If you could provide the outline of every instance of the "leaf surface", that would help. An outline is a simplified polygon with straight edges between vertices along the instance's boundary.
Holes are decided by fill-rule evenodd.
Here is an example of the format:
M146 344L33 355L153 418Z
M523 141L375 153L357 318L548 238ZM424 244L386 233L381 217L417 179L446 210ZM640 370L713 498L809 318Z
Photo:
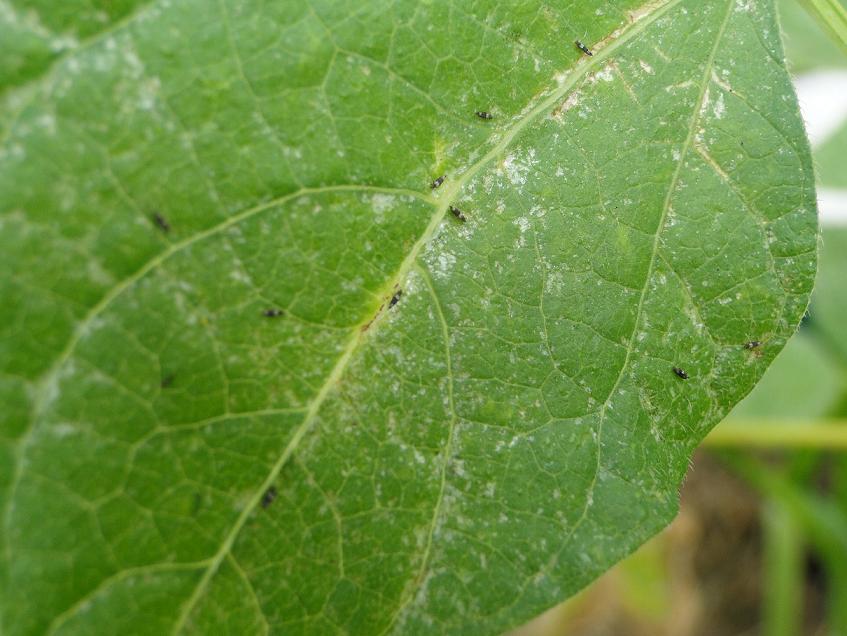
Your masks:
M498 633L575 592L666 524L676 511L677 488L696 443L751 388L797 326L813 282L816 245L815 195L808 148L783 59L773 5L766 0L580 2L557 8L534 2L420 3L155 0L131 7L45 65L4 73L5 132L0 149L1 294L6 308L0 315L0 494L2 498L2 626L5 633ZM588 57L571 44L578 39L593 49Z

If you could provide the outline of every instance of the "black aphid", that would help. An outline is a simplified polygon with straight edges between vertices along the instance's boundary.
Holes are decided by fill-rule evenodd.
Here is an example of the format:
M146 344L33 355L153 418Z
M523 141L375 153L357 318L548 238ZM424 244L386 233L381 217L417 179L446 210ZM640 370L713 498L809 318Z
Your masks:
M754 341L756 340L747 342L743 345L744 349L751 350L755 349L761 346L761 342L759 341Z
M167 234L170 231L171 227L167 220L158 212L155 212L152 217L154 222L159 229Z
M584 53L589 56L593 56L593 54L589 48L580 41L576 39L575 44L575 45Z
M689 375L682 369L678 367L673 367L673 372L680 378L684 380L685 380L689 379Z
M175 378L174 374L168 374L161 379L160 385L162 389L169 388L173 383Z
M266 309L262 312L263 316L270 318L274 318L283 315L283 310L275 308Z
M456 218L462 222L466 222L466 218L462 211L450 204L449 210Z
M445 179L446 179L446 175L442 175L436 179L431 183L431 189L436 189L441 186Z
M389 303L389 309L394 307L399 301L403 293L402 290L398 289L394 294L391 299Z
M261 505L263 509L267 509L273 502L277 496L277 491L275 487L271 486L263 495L261 501Z
M489 120L493 119L493 115L491 113L484 111L476 111L475 113L478 118L485 120Z

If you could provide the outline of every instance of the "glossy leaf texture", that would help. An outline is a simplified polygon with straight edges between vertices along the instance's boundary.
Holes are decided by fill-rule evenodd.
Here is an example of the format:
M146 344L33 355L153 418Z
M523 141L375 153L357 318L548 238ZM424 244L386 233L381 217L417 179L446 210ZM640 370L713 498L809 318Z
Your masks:
M2 562L2 629L7 634L176 633L498 633L574 593L665 525L677 508L677 489L696 443L755 383L798 325L814 279L817 236L814 186L807 143L784 64L774 6L767 0L423 3L378 1L278 3L249 0L70 3L54 16L52 3L8 2L6 50L44 52L29 64L5 62L0 162L0 294Z

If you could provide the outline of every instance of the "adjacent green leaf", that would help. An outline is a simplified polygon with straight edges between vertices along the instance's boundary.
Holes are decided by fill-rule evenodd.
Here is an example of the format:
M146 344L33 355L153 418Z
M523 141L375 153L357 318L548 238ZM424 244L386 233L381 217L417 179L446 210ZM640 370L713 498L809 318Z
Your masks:
M847 288L845 284L844 273L847 269L847 228L829 227L823 235L821 254L821 267L817 280L814 303L811 309L812 324L819 339L827 348L831 355L840 362L843 368L847 367L847 336L844 329L843 318L847 309Z
M580 588L667 523L677 508L677 488L697 441L752 387L795 328L806 305L815 270L815 198L809 153L783 59L773 5L767 0L582 2L558 8L535 2L417 3L154 0L144 5L121 4L100 30L66 13L48 21L52 7L7 5L11 24L39 23L51 36L76 32L84 39L54 59L3 67L6 132L0 148L0 290L6 311L0 313L0 484L3 518L0 603L4 633L495 633L525 620ZM572 44L578 38L594 51L587 57Z
M847 58L844 51L838 44L809 13L803 5L803 0L779 0L778 3L781 24L784 35L786 54L792 71L798 73L819 69L847 67Z
M839 188L847 191L847 172L844 168L844 158L847 151L847 122L823 142L815 151L818 181L822 187Z

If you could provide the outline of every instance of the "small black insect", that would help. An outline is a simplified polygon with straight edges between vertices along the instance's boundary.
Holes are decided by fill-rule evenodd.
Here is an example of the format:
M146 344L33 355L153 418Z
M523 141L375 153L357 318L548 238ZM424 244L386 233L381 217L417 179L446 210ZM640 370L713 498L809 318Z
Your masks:
M747 342L743 345L744 349L751 350L755 349L761 346L761 342L759 341L754 341L756 340Z
M175 378L174 374L168 374L161 379L160 385L162 389L169 388L173 383Z
M167 220L158 212L155 212L152 217L154 222L159 229L165 233L167 233L170 231L171 227Z
M446 175L442 175L436 179L431 183L431 189L436 189L441 186L445 179L446 179Z
M391 299L389 303L389 309L393 308L399 301L403 293L403 291L398 289L394 294Z
M478 118L485 120L489 120L493 119L493 115L491 113L484 111L476 111L475 113Z
M467 220L463 212L454 206L450 204L449 210L459 221L464 222Z
M277 491L275 487L271 486L263 495L261 501L261 505L263 509L267 509L273 502L277 496Z
M689 376L685 371L678 367L673 367L673 372L680 378L684 380L690 379L689 378Z
M262 313L264 317L273 318L278 317L284 314L283 310L275 308L268 308L270 309L265 309Z
M575 45L584 53L589 56L593 56L593 54L589 48L580 41L576 39L575 44Z

